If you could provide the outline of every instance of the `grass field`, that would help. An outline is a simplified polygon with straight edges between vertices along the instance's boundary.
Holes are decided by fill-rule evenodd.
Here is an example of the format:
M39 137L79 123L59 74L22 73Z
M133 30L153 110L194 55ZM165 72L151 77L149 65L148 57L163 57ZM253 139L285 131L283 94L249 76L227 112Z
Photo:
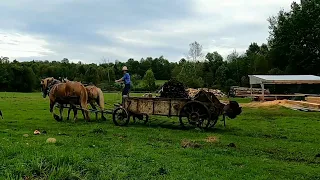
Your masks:
M168 81L169 80L156 80L155 83L157 85L162 86L164 83ZM140 83L144 82L141 80L136 81L139 83Z
M49 111L49 100L42 98L40 93L25 94L21 93L0 93L0 108L4 114L4 120L0 120L0 179L19 179L23 178L46 179L200 179L320 179L320 149L320 122L319 113L313 113L299 112L278 107L263 109L253 109L243 108L243 113L234 120L228 120L226 129L220 121L212 131L204 132L196 129L186 130L179 129L177 118L152 117L150 124L135 123L131 122L127 127L118 127L113 125L110 114L107 116L108 120L103 122L98 122L92 117L93 122L86 123L80 113L78 122L56 122L52 117ZM120 100L120 94L106 94L105 99L111 105ZM53 144L46 143L46 139L50 137L56 138L57 142ZM32 135L35 129L48 132L46 134ZM236 147L229 147L229 143L234 143ZM210 141L206 141L207 137L211 137ZM28 137L22 136L28 133Z

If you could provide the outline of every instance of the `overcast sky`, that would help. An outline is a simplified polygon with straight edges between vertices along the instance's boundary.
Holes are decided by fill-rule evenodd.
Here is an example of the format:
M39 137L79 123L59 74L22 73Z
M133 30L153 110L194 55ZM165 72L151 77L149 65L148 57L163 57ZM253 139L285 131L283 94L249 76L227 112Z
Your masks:
M203 45L204 52L210 52L217 51L224 56L235 50L240 53L244 51L251 42L266 43L268 35L268 17L277 14L280 9L289 9L292 0L227 0L223 1L211 0L79 0L1 0L0 5L1 12L0 19L0 56L5 56L21 61L37 59L48 60L60 60L65 57L75 62L80 61L84 63L102 63L102 56L111 61L118 60L125 61L129 58L134 58L139 60L143 57L158 57L162 55L170 61L177 61L187 53L191 42L196 41Z

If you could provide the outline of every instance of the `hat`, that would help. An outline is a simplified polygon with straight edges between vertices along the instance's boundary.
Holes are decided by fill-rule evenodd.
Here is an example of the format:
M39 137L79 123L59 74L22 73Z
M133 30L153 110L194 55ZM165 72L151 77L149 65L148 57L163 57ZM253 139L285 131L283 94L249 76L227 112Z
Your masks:
M127 71L129 69L125 66L123 66L122 71Z

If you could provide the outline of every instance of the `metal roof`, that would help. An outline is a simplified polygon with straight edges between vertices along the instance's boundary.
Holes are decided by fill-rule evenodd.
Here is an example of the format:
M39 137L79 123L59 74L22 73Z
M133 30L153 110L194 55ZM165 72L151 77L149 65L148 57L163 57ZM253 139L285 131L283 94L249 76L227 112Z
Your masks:
M250 84L320 84L320 78L319 76L309 75L248 75L250 80Z

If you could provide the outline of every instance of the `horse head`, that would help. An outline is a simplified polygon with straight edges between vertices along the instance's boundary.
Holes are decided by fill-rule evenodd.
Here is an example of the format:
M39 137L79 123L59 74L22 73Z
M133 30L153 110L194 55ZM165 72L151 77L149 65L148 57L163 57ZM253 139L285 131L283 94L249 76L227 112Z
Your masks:
M238 103L235 101L229 101L229 104L225 105L224 109L222 110L224 110L224 114L226 114L229 118L233 119L238 115L240 115L242 111L242 107L240 107Z
M54 78L53 77L49 77L41 80L41 89L43 97L43 98L47 98L46 97L48 93L49 86L54 80Z

